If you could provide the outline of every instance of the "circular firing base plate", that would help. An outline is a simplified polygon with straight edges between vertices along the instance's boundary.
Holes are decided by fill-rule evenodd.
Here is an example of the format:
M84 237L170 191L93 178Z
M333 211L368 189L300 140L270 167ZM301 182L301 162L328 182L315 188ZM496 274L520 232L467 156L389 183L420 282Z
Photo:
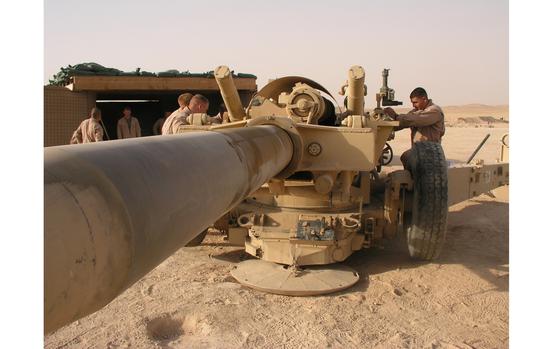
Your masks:
M239 282L245 286L262 291L277 294L295 296L305 296L326 294L342 290L352 286L359 280L359 276L357 272L351 268L340 264L301 267L302 270L296 272L290 267L274 263L261 260L247 260L237 264L235 268L231 271L231 275Z

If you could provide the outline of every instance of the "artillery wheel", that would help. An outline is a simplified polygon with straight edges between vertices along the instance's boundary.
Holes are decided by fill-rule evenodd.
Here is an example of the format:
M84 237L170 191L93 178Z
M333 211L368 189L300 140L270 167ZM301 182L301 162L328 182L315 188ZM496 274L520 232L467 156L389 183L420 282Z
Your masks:
M408 166L414 181L414 189L412 211L408 218L407 235L407 241L409 253L412 258L431 260L438 257L444 244L447 226L448 204L448 192L447 165L443 149L439 143L431 142L416 142L413 147Z
M203 241L207 234L208 230L209 229L206 229L200 233L193 239L186 244L185 247L190 247L199 246Z

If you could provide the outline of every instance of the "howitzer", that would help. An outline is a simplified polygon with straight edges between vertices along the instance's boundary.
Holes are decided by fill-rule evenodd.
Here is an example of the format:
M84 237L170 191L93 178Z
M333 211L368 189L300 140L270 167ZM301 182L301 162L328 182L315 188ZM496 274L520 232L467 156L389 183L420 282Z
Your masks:
M281 128L263 125L229 131L133 139L77 146L60 146L45 148L45 332L50 331L101 308L199 233L207 226L285 168L291 162L293 147L289 135Z
M354 271L320 266L343 261L356 250L372 247L382 239L406 233L410 256L429 260L438 256L445 238L448 205L488 191L509 181L508 163L448 168L441 145L425 141L413 147L414 167L381 175L377 172L385 143L398 122L389 120L381 114L368 115L363 112L365 71L356 65L349 70L349 106L343 126L336 124L339 119L327 90L312 80L293 76L275 80L258 92L246 109L241 106L227 67L215 68L215 75L232 122L220 125L204 125L203 118L196 118L198 125L183 126L180 134L45 149L45 332L50 332L101 308L226 213L232 223L228 230L229 241L245 246L246 252L262 260L264 264L240 263L233 276L247 286L281 294L302 295L326 293L350 287L359 277ZM461 186L461 191L448 190L448 180Z

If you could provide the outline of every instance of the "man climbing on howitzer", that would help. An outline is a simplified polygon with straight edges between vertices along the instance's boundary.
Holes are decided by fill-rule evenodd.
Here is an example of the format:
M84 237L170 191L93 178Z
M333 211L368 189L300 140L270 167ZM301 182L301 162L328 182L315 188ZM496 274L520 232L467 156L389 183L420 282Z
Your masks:
M384 113L401 123L395 130L399 130L405 128L411 128L411 145L417 142L426 141L441 143L441 139L445 133L444 116L442 109L430 100L425 89L421 87L417 87L410 93L410 98L414 109L405 114L398 114L390 107L384 108ZM402 153L400 160L406 169L412 149L410 149Z
M101 110L95 107L90 110L90 118L86 119L82 121L78 128L74 131L69 144L75 144L95 142L103 141L103 129L100 124L101 120Z

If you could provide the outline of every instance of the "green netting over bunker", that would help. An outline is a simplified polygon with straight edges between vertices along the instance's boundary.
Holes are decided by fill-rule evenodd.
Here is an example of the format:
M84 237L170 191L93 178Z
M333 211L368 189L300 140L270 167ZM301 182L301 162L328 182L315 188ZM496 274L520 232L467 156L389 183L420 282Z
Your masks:
M207 72L197 73L190 72L189 70L181 71L174 69L158 72L152 72L144 71L138 68L134 71L126 72L118 69L105 67L97 63L92 62L88 63L81 63L74 65L69 65L66 67L61 67L59 72L53 76L53 78L49 80L49 85L65 86L71 83L71 76L91 76L138 76L161 77L195 77L214 78L214 71L212 70ZM236 73L232 71L234 78L257 78L255 75L247 73Z

